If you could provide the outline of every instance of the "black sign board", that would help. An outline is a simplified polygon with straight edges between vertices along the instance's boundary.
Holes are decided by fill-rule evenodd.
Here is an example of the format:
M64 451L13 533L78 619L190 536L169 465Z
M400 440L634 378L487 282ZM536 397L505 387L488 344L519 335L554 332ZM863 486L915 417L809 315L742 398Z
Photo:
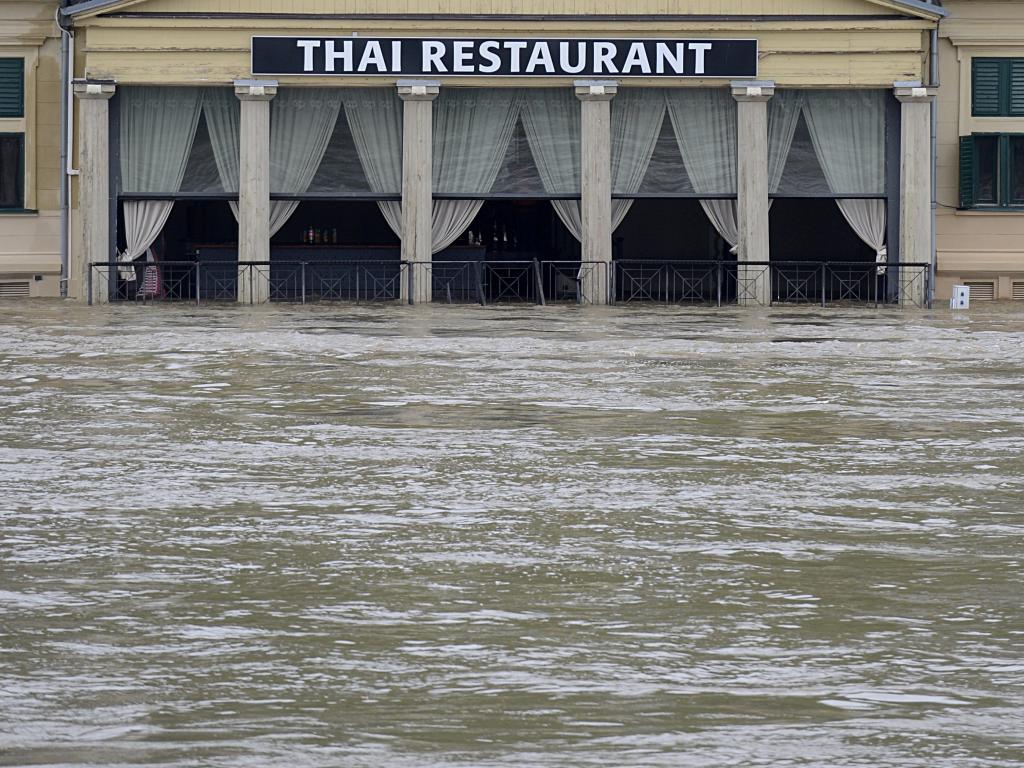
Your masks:
M659 78L756 78L758 73L758 46L756 40L690 39L631 40L627 39L430 38L310 37L260 37L252 38L252 74L258 76L306 75L311 76L376 76L437 78L442 76L604 78L654 77Z

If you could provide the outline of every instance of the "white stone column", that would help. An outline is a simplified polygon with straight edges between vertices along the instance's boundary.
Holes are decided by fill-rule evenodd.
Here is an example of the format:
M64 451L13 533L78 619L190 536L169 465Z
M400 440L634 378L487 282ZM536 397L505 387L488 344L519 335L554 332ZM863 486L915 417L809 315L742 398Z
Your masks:
M270 167L269 162L270 140L270 101L277 95L277 81L240 80L235 82L235 94L240 101L239 214L238 258L240 262L270 262ZM269 300L269 263L249 268L239 267L237 298L240 303L263 303Z
M765 265L744 267L745 262L770 262L767 103L774 94L775 84L770 81L732 82L732 94L738 103L737 148L737 204L739 240L737 254L737 302L743 306L768 306L771 302L771 269Z
M432 301L432 279L430 263L432 259L432 161L433 127L432 103L439 94L440 82L425 80L399 80L397 84L399 97L403 100L403 153L401 259L408 263L412 281L412 292L410 296L408 281L403 282L402 298L414 303L426 303Z
M575 93L581 104L581 210L582 228L581 257L583 264L581 272L581 290L585 300L597 304L606 304L609 300L609 275L612 265L611 197L612 193L611 172L611 130L610 103L617 92L617 83L613 81L575 81Z
M895 96L901 103L900 231L899 258L901 263L931 264L934 257L932 252L931 175L932 171L930 134L931 106L937 92L936 88L923 87L920 82L898 82L893 84ZM924 306L926 294L925 269L900 269L900 303L909 306Z
M73 91L79 102L80 143L79 148L79 217L81 221L82 245L76 259L76 268L69 271L69 277L81 283L78 289L68 292L72 295L97 303L109 300L109 270L105 268L91 270L90 263L109 263L114 257L110 233L109 138L109 101L115 93L115 84L110 82L79 80L73 82ZM90 283L90 269L92 293L88 294Z

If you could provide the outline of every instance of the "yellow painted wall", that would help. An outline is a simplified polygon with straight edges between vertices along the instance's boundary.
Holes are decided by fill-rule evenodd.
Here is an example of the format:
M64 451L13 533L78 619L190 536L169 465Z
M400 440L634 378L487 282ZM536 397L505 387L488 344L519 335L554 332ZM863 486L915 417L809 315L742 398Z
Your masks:
M998 290L1003 298L1009 298L1013 281L1024 281L1024 213L1006 212L956 211L959 198L959 136L981 131L1024 132L1024 118L972 118L970 73L972 56L1024 56L1024 3L1017 0L945 0L951 17L940 26L940 78L938 140L938 191L937 248L940 298L946 296L954 282L981 278L998 280Z
M251 34L472 35L581 35L757 37L761 45L761 76L784 86L888 87L896 80L920 79L924 66L928 20L896 15L891 9L867 0L736 0L727 5L735 20L701 20L701 15L723 15L723 3L710 0L400 0L277 0L271 4L254 0L143 0L125 6L126 17L95 17L79 20L86 47L88 77L111 78L123 83L158 83L227 82L248 76ZM181 19L148 15L192 12L204 15ZM380 79L345 79L354 85L388 82ZM276 14L296 14L292 18L258 18L271 10ZM216 13L242 14L243 18L217 18ZM759 15L791 17L787 19L749 19ZM473 84L484 85L500 82L475 78ZM544 80L543 85L559 84L559 80ZM459 78L445 78L444 82L457 83ZM812 19L823 14L838 18Z
M62 182L60 163L60 39L54 18L57 2L0 0L0 56L25 57L26 75L26 117L19 127L12 121L0 120L0 130L24 132L26 136L26 207L36 209L34 213L0 213L0 281L30 279L31 295L58 295L60 266L60 186ZM31 279L36 275L44 275L42 282Z

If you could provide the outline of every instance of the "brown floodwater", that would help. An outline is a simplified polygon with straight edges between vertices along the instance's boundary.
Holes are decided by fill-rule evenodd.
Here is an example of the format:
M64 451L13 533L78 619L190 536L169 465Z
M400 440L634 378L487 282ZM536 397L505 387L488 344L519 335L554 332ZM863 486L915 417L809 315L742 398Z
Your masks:
M45 302L0 303L0 765L263 766L845 766L949 768L1024 766L1024 308L983 306L966 313L855 309L744 310L313 306L297 307L85 307Z

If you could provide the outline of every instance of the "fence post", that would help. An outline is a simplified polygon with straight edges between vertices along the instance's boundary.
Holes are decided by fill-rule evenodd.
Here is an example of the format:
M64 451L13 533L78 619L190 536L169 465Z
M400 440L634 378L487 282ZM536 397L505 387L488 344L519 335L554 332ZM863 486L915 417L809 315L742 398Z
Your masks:
M540 266L538 259L534 258L533 261L534 272L537 286L538 296L538 303L542 306L546 306L546 298L544 293L542 276Z
M478 293L479 302L481 306L486 306L486 299L482 277L482 262L478 260L474 262L474 270Z
M94 265L90 263L87 269L87 306L93 306L93 277Z
M720 309L722 305L722 285L723 269L722 264L720 261L716 263L716 283L717 305Z
M826 308L826 293L827 271L827 264L822 261L821 268L821 277L822 281L821 290L821 304L822 308Z
M306 262L302 262L301 265L300 275L301 279L301 303L304 304L306 303Z
M201 282L200 278L201 274L200 269L200 261L195 261L195 293L196 305L200 307L201 301Z

